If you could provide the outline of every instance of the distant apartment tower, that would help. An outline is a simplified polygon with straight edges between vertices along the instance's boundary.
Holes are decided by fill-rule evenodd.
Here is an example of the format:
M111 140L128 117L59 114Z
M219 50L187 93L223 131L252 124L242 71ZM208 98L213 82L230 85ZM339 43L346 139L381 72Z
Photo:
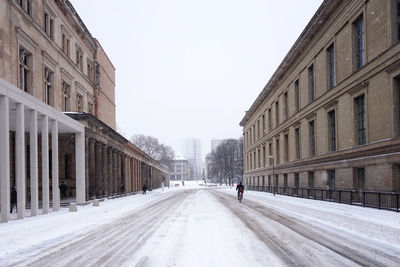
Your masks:
M216 151L218 147L224 140L220 139L213 139L211 142L211 152L216 152Z
M201 162L202 164L201 155L201 140L197 138L198 139L187 139L183 140L182 145L183 156L187 159L194 169L194 178L198 178L201 177Z

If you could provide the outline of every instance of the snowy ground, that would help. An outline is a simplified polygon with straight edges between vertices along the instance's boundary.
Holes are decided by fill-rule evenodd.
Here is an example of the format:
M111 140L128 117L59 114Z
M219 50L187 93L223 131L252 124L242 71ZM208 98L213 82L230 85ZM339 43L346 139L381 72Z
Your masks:
M99 207L79 207L78 213L69 213L67 208L55 213L13 221L0 225L0 266L185 266L290 266L294 265L309 266L346 266L367 265L400 266L400 214L392 212L332 203L269 194L260 192L245 192L243 203L238 203L235 197L235 189L227 187L217 187L207 188L198 185L202 182L186 182L184 187L181 185L150 192L146 195L137 195L101 202Z

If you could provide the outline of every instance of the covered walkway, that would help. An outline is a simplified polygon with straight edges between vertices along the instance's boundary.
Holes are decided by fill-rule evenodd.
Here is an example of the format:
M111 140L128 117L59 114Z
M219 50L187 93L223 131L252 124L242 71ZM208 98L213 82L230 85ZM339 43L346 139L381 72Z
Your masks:
M60 207L59 178L59 134L73 134L75 138L75 165L74 163L76 182L76 203L85 203L85 130L82 124L69 117L5 81L0 78L0 184L1 206L1 222L7 222L10 218L10 172L15 169L15 182L17 193L17 218L21 219L25 217L27 202L26 197L30 197L31 216L38 215L40 197L42 204L42 213L47 214L50 209L50 188L57 190L51 190L52 210L57 211ZM15 132L15 154L10 151L10 132ZM10 166L10 158L13 154L15 165ZM29 176L31 184L27 185L27 176ZM41 185L38 184L41 177ZM49 183L51 177L52 184Z

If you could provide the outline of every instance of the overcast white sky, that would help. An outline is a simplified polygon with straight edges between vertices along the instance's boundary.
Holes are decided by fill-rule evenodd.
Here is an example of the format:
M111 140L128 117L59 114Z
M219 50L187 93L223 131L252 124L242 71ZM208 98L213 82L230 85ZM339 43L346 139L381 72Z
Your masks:
M236 138L242 136L242 129L238 126L240 121L320 5L323 0L128 0L70 0L93 36L99 40L116 68L116 85L117 127L127 137L140 133L156 137L162 142L173 147L177 155L181 152L181 140L185 138L200 138L202 142L202 154L209 153L211 139Z

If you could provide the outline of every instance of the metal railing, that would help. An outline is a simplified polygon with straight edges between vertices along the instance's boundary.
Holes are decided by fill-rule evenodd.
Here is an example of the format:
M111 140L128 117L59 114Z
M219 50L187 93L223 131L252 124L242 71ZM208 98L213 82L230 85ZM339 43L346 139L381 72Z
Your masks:
M392 192L361 191L351 190L333 190L318 188L302 188L278 186L266 186L246 185L247 190L267 192L295 197L305 198L333 202L360 206L381 209L399 212L400 210L400 198L398 193Z

